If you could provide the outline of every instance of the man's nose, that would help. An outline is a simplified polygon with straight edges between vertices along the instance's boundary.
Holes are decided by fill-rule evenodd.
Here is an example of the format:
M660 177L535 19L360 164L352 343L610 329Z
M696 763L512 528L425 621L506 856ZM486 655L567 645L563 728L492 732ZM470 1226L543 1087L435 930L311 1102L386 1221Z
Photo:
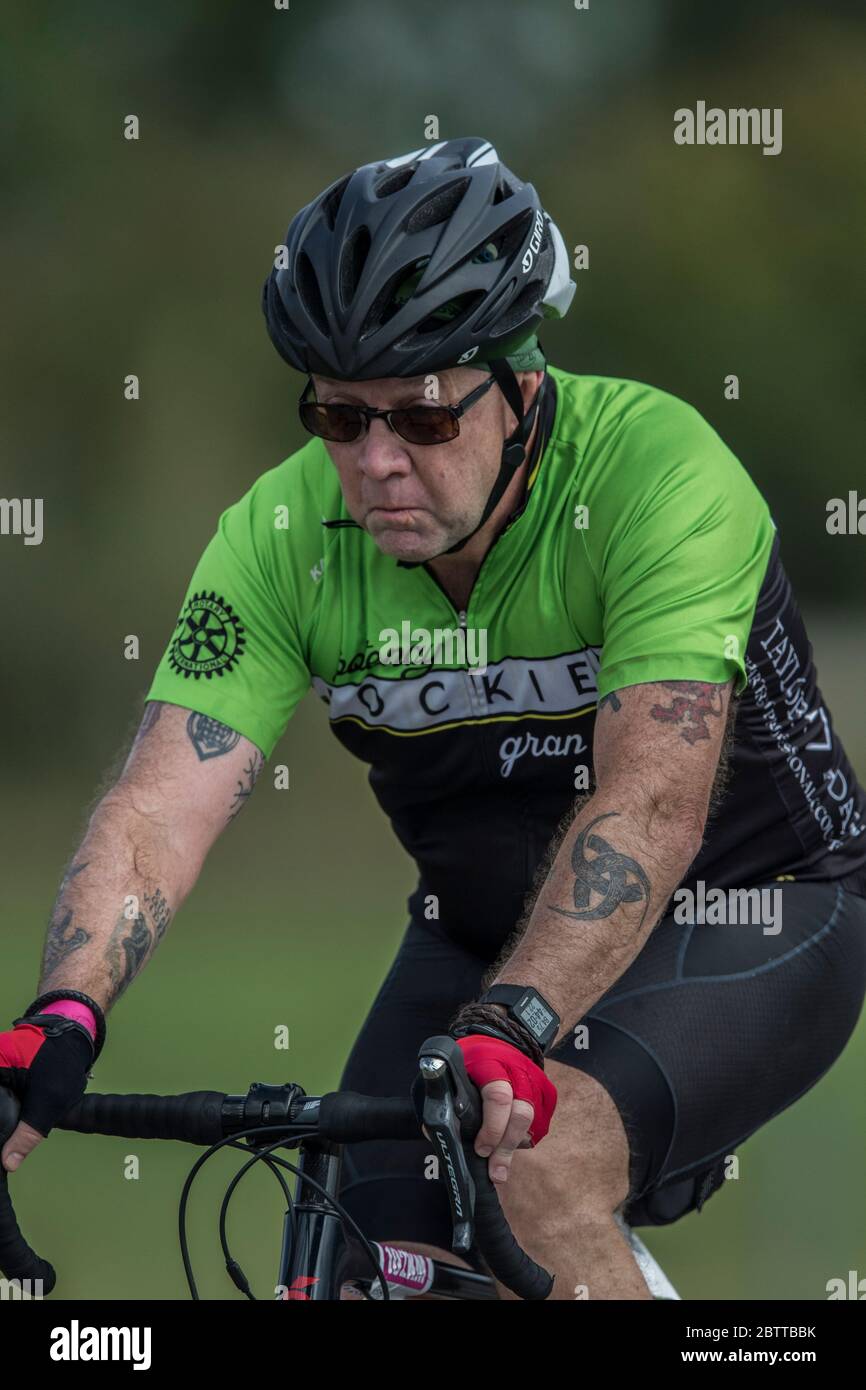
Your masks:
M372 477L381 477L397 471L407 471L411 466L411 459L406 450L404 442L389 427L385 419L374 419L368 423L367 431L363 437L358 457L358 467Z

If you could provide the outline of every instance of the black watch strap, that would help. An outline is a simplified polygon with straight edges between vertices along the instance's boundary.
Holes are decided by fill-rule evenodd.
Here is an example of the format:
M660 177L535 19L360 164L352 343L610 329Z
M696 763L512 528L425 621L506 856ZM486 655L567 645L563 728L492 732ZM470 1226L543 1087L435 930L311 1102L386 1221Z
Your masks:
M544 1054L552 1045L559 1031L561 1020L555 1011L539 992L532 987L507 984L498 984L491 987L480 996L478 1003L498 1004L505 1007L509 1015L523 1026L537 1042Z

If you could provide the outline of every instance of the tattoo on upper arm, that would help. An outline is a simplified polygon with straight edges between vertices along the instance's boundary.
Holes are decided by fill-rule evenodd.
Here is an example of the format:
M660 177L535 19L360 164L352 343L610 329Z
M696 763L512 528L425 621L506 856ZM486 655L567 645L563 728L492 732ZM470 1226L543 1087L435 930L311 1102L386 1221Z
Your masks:
M187 721L187 734L201 761L227 754L239 743L240 734L229 726L201 713L192 712Z
M608 705L614 713L619 712L621 708L621 703L616 692L611 692L602 698L598 703L598 710Z
M649 907L652 889L649 877L641 865L634 859L617 851L601 835L590 833L599 822L620 813L608 812L594 818L577 836L572 853L572 868L575 874L573 893L575 912L551 905L553 912L578 920L593 920L610 917L623 903L644 902L644 907L638 927L642 925ZM587 848L593 852L595 858L589 859L586 854Z
M665 681L657 683L675 694L669 704L656 704L650 710L650 717L659 722L679 725L681 737L691 745L710 738L711 732L707 722L707 717L720 718L724 708L722 695L727 683L713 683L689 681Z
M264 764L264 758L257 749L254 756L249 759L242 778L238 779L237 788L233 795L232 808L227 821L233 820L240 812L251 794L255 784Z

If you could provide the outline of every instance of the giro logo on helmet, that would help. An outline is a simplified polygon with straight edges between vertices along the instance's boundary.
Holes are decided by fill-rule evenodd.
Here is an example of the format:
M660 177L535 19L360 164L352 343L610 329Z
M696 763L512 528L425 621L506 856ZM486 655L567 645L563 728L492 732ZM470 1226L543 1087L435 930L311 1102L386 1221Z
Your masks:
M541 211L536 211L534 228L529 246L523 256L521 264L524 274L528 273L531 269L541 245L543 230L543 217Z
M466 363L476 355L478 351L478 346L476 345L465 352L457 359L458 365Z

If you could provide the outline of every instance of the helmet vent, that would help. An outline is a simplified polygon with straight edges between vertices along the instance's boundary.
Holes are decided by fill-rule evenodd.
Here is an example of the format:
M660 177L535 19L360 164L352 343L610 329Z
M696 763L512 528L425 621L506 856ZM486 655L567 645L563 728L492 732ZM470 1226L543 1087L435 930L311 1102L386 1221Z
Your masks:
M405 283L412 275L417 273L417 263L413 262L402 268L389 278L377 295L365 319L360 331L362 337L377 330L398 312L410 295L405 289ZM403 295L397 292L404 288Z
M485 297L484 292L472 291L458 296L443 305L419 324L415 331L418 335L435 332L441 333L444 329L452 329L469 317L473 310Z
M496 260L508 260L518 252L526 238L533 220L533 212L531 208L521 213L476 251L470 259L483 261Z
M321 204L323 214L330 229L334 229L340 205L347 186L352 176L348 174L326 195Z
M296 289L307 313L322 333L327 333L328 329L326 316L317 279L309 257L305 252L301 252L297 258L296 269Z
M376 187L376 197L381 198L398 192L406 186L416 172L417 164L413 162L388 173Z
M343 305L347 306L353 298L370 250L371 240L367 226L360 226L353 232L343 248L340 261L339 284L340 299Z
M439 190L426 201L410 213L404 224L405 231L410 234L420 232L449 219L461 201L470 183L470 179L462 178Z
M515 189L503 178L497 184L493 200L494 206L504 201L514 193Z
M538 307L545 292L545 282L535 279L521 291L517 298L504 314L488 332L491 338L498 338L511 333L527 320L540 312Z

